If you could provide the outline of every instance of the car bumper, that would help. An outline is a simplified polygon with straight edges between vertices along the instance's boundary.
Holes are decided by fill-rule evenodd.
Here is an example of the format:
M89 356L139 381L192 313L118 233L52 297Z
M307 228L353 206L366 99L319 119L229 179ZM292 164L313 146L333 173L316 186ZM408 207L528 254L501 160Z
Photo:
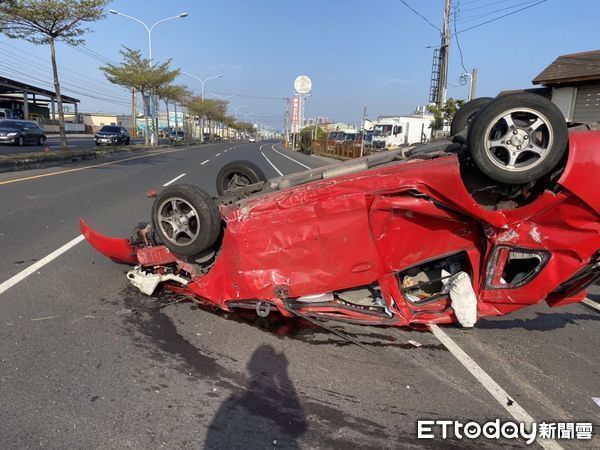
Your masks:
M111 145L117 144L119 142L118 139L114 138L95 138L94 140L96 144L100 144Z
M0 143L13 143L17 138L17 136L0 136Z

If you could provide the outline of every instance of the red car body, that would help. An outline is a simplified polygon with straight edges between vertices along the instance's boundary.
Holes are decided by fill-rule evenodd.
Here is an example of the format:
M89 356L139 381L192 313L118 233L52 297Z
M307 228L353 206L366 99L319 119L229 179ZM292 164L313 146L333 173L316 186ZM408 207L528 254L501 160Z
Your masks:
M545 189L530 203L513 209L489 210L478 204L463 183L458 156L450 154L426 160L412 159L254 196L231 205L220 205L220 213L226 225L216 262L206 274L190 275L190 281L185 287L168 281L165 286L225 310L265 302L287 316L301 315L336 319L359 323L403 326L418 323L450 323L456 320L449 295L439 295L422 302L411 301L402 284L402 275L412 268L454 255L462 255L464 270L468 272L477 300L477 317L502 315L545 300L551 306L564 305L584 299L588 284L598 278L598 251L600 247L600 197L595 176L600 174L600 132L579 132L570 134L569 155L564 169L553 190ZM188 265L162 246L133 247L127 239L108 238L94 231L82 221L82 233L97 250L119 262L140 265L156 272L157 267L171 264L188 275ZM338 299L322 302L297 302L298 298L376 284L379 288L387 311L356 307ZM505 281L510 254L539 261L533 272L512 284Z

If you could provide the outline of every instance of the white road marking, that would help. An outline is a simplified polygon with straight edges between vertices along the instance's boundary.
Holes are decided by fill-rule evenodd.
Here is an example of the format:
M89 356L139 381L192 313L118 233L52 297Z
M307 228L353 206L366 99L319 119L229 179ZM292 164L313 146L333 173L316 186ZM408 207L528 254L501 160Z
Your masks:
M263 153L262 148L264 145L264 144L260 146L259 150L261 154L266 160L280 176L283 176L283 173L271 162L267 156Z
M581 302L583 303L599 311L600 311L600 304L588 298L586 298Z
M215 156L217 157L221 155L221 153L217 153Z
M433 334L478 381L504 408L516 421L530 424L537 421L529 414L494 380L443 331L441 328L434 324L428 325ZM545 450L559 450L564 448L554 440L537 438L536 440Z
M276 150L274 145L271 146L273 147L271 147L273 151L290 160L303 167L307 169L311 169L312 168L292 158L287 155Z
M85 239L83 235L80 235L75 238L51 253L9 279L1 284L0 285L0 294L3 293L43 267Z
M163 183L163 187L165 187L171 185L173 183L186 175L184 172L173 179L164 184Z
M211 160L205 160L205 161L200 164L203 165L209 162Z

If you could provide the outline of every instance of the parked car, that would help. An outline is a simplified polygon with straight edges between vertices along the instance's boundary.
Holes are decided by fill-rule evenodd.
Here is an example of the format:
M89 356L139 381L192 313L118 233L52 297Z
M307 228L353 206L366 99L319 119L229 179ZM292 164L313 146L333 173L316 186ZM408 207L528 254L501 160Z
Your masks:
M22 120L13 120L5 119L0 121L0 143L22 146L28 143L31 144L44 145L46 138L46 134L44 130L38 126L35 122Z
M124 127L116 126L103 126L94 136L94 140L96 145L106 144L107 145L130 145L130 136L128 132Z
M183 130L179 130L177 131L173 130L170 134L170 142L181 142L185 140L185 134Z
M249 143L254 143L256 142L256 138L254 137L250 137L248 140Z
M261 318L276 310L283 316L337 320L366 325L404 326L413 324L458 322L469 328L481 317L507 314L545 300L551 308L583 300L588 287L600 278L600 203L596 177L600 175L600 131L569 132L559 108L539 96L521 94L494 99L471 121L468 137L445 143L425 144L408 152L392 151L267 180L261 169L249 161L226 164L217 175L217 199L194 185L171 185L158 194L152 209L152 222L137 227L131 239L108 238L80 221L81 233L95 249L114 260L134 266L126 275L131 283L150 296L158 285L202 304L228 311L238 308L254 309Z

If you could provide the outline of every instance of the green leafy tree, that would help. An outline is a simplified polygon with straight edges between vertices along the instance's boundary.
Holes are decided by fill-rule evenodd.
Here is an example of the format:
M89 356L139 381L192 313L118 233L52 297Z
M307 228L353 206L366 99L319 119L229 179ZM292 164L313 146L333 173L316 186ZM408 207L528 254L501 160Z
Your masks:
M148 97L151 93L171 83L179 74L179 69L170 69L171 60L161 63L154 64L148 59L143 58L140 51L125 47L120 52L124 61L120 64L108 64L100 68L111 83L133 89L142 95L144 108L144 115L146 130L149 130L148 116L147 114L149 98ZM145 132L145 144L148 145L148 132Z
M156 93L160 99L164 101L166 109L167 117L167 125L170 129L169 105L172 101L173 103L180 102L187 97L193 96L186 86L180 85L167 84L159 87L156 91Z
M458 99L449 98L446 102L443 108L440 108L436 105L427 105L427 111L434 115L434 120L432 126L433 130L439 130L443 129L444 125L451 123L454 116L460 107L464 104L464 100Z
M50 51L53 78L58 107L60 138L61 146L66 148L67 144L65 131L64 116L58 71L56 61L55 44L60 41L72 46L78 46L86 43L82 36L90 30L83 24L96 21L104 17L103 11L109 2L105 0L12 0L0 2L0 31L11 39L22 39L37 45L49 45Z
M215 121L219 121L225 117L228 103L224 100L210 99L203 99L199 97L194 97L190 103L190 113L201 118L207 118L209 125L209 131L212 131L212 125Z

